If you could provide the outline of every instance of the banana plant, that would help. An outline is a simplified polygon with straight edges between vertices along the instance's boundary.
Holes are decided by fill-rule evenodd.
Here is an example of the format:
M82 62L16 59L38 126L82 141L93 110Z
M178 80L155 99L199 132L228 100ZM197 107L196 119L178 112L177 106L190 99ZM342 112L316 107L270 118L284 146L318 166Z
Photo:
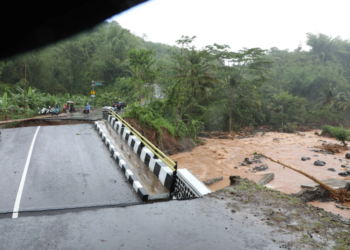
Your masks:
M11 116L10 111L9 109L12 108L16 108L16 106L9 102L8 97L6 92L5 92L2 99L1 106L1 114L2 112L5 120L8 118L9 114L12 119L12 114Z
M195 141L199 140L198 139L198 133L204 130L204 123L198 120L193 119L190 115L186 114L186 119L183 120L186 122L187 128L190 134L194 140Z
M87 96L83 96L82 100L83 98L83 105L86 105L86 103L91 102L91 98L90 98Z

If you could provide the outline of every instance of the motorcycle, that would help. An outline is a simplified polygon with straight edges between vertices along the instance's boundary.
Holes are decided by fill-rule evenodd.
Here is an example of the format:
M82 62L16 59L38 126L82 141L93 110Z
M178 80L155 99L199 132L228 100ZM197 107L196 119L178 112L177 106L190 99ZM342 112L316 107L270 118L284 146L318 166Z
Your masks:
M59 109L53 107L52 109L50 105L49 108L42 107L41 111L39 107L37 108L38 110L38 115L45 115L49 114L53 115L57 115L61 113Z
M40 115L44 115L49 113L49 109L47 109L44 107L42 107L41 111L39 107L38 108L38 114Z
M60 109L56 108L53 107L52 109L49 105L50 110L49 108L49 115L50 113L53 117L53 115L57 115L58 117L58 114L62 113L60 111Z

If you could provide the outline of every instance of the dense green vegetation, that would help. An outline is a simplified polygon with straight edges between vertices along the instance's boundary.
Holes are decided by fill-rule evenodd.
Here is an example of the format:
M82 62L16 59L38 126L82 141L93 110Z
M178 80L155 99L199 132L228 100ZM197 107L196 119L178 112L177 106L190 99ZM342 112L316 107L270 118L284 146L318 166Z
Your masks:
M335 137L336 139L346 145L346 141L349 141L350 131L350 130L345 129L341 124L340 127L335 127L328 125L324 125L322 128L322 135L327 135Z
M138 118L142 124L151 126L160 131L161 127L167 128L172 134L179 136L191 135L195 141L197 132L203 129L228 131L250 126L271 125L280 131L291 132L301 125L330 123L334 125L341 123L349 126L350 98L350 42L339 38L332 38L322 34L306 34L309 51L305 51L299 46L293 51L274 49L264 50L257 48L244 48L238 51L232 51L228 45L211 44L200 50L192 45L195 37L182 36L177 42L177 46L172 46L150 42L134 35L115 22L106 23L73 37L42 49L0 61L0 87L1 119L10 115L23 116L24 80L24 68L26 65L26 98L27 116L34 112L37 105L54 105L57 100L62 103L69 99L74 99L82 105L90 100L91 80L103 80L103 87L95 87L97 106L110 105L112 101L126 101L129 105L128 115ZM165 97L160 100L156 98L155 92L162 92ZM7 110L16 110L11 113Z

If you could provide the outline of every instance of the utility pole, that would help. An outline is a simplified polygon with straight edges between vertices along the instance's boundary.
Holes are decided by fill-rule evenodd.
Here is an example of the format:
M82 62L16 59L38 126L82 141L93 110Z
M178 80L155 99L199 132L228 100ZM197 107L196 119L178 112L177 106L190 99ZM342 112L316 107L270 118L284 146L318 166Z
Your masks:
M26 109L25 100L25 96L26 82L26 59L25 61L25 72L24 87L24 116L26 119Z
M103 81L96 81L92 80L92 90L91 92L92 96L91 94L91 98L93 98L93 106L96 106L94 105L95 93L94 89L95 85L98 86L102 86L102 82L105 82ZM92 92L94 93L93 95Z
M92 80L92 90L94 91L95 82L96 81ZM93 107L95 107L94 103L94 99L96 98L92 97L93 101Z

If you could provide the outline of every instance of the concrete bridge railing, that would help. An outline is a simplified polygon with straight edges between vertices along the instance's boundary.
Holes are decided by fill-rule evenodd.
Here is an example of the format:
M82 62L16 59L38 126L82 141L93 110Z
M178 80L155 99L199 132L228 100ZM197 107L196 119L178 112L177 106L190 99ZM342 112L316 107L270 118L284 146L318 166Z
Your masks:
M174 162L162 152L122 118L109 107L103 107L103 118L107 120L112 127L127 143L159 180L170 192L170 196L176 199L184 199L202 197L202 196L211 192L209 188L205 185L187 169L177 169L177 162Z

